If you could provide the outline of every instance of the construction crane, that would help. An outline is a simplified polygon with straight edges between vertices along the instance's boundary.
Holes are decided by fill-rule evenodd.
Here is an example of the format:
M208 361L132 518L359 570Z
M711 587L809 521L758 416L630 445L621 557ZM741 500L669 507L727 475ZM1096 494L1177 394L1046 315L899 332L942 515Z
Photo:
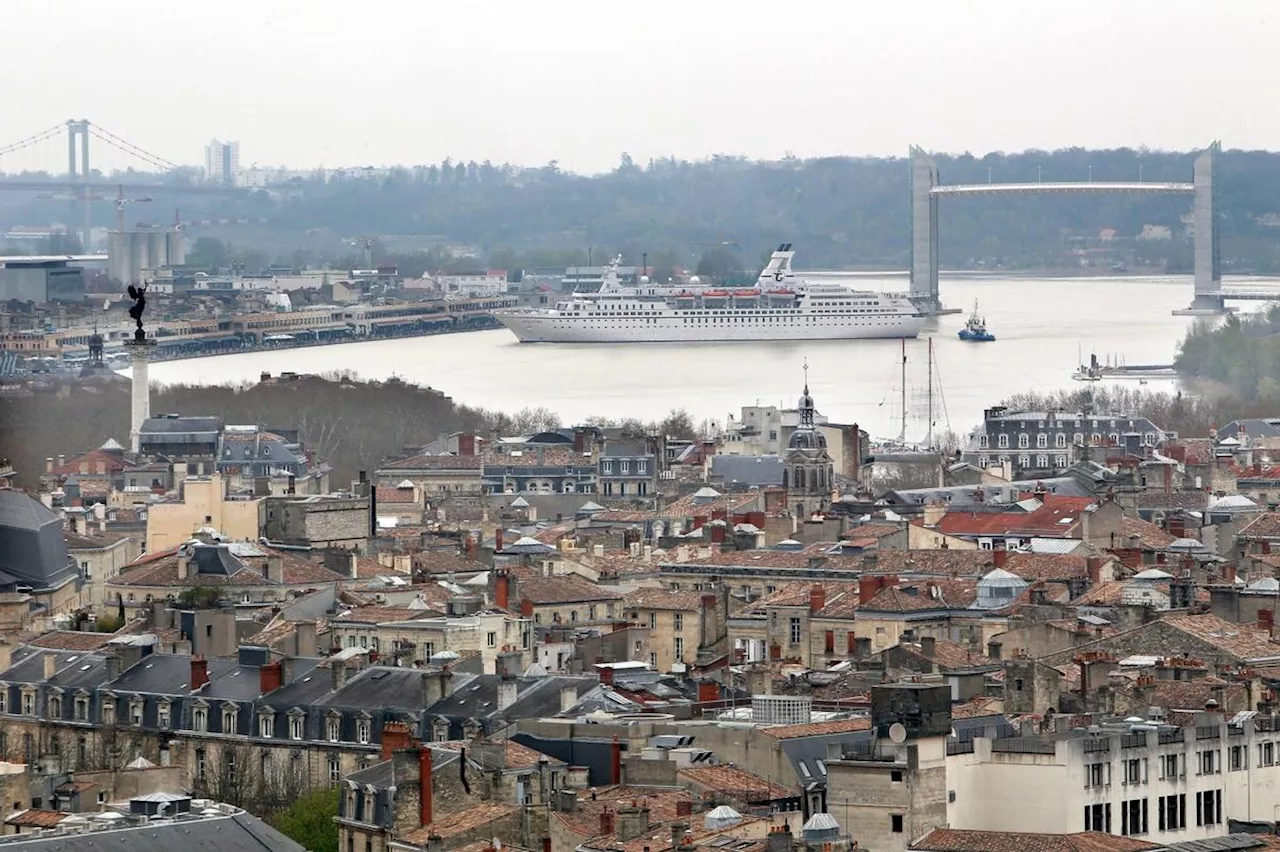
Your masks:
M355 247L363 247L364 267L367 271L373 269L372 256L372 248L377 239L376 237L360 237L346 240L346 244Z
M125 210L128 205L138 203L147 203L153 201L152 196L143 196L135 198L126 198L124 195L124 186L119 184L117 196L114 200L117 208L117 218L118 232L124 233L125 228L124 223Z
M117 230L124 232L124 217L125 209L128 205L138 203L145 203L153 201L152 196L142 196L134 198L126 198L124 194L124 186L120 184L115 197L105 196L101 194L92 192L60 193L40 193L35 197L42 200L66 200L88 202L111 201L117 206Z

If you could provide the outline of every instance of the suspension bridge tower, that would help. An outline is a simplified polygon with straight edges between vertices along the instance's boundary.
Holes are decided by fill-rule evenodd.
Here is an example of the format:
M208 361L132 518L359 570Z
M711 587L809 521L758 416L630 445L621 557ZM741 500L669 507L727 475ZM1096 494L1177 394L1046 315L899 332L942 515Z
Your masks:
M91 202L89 189L90 177L90 157L89 130L90 124L86 119L67 120L68 160L68 175L72 196L80 198L83 206L83 229L81 235L81 250L88 252L91 237L92 219ZM68 221L68 234L72 232L72 224ZM77 146L80 155L77 163Z

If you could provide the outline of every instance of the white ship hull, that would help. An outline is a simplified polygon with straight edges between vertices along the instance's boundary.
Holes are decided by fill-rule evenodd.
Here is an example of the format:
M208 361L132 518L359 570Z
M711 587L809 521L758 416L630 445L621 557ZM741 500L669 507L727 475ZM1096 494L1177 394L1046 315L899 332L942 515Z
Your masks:
M617 317L562 316L552 312L513 311L496 313L496 318L522 342L570 343L735 341L864 339L917 337L924 322L924 316L909 314L858 317L813 315L781 315L763 320L738 316L715 316L698 318L674 315L653 317L641 323L633 323Z

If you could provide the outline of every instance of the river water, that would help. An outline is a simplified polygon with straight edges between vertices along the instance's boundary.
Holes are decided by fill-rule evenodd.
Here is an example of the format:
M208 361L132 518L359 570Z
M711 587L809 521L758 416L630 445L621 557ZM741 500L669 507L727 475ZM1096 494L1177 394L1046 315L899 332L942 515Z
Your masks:
M809 381L819 412L835 422L857 422L876 436L895 437L902 429L900 340L677 344L518 344L510 331L500 330L230 355L151 364L153 382L208 384L255 382L261 373L351 371L366 379L395 377L442 390L460 403L511 412L527 407L547 406L569 424L596 415L658 419L674 408L685 408L696 418L722 419L750 403L794 405L804 381L803 362L809 362ZM1176 277L1031 278L946 277L939 286L944 304L963 313L931 319L918 340L907 341L907 438L918 441L926 433L927 337L934 341L936 426L963 432L980 422L983 409L1018 391L1080 387L1070 377L1082 353L1129 364L1170 364L1191 319L1170 315L1191 301L1190 278ZM984 344L965 343L956 338L976 299L998 341ZM859 276L852 280L865 289L904 291L906 279ZM1147 390L1171 390L1173 381L1150 379Z

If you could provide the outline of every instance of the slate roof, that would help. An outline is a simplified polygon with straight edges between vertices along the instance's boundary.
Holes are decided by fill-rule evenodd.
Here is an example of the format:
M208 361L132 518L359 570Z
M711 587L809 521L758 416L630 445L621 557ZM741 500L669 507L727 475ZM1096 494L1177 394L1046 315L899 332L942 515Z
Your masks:
M782 485L786 466L785 461L777 455L761 456L747 456L716 454L711 457L711 468L710 475L727 483L736 483L741 486L771 486Z
M252 815L242 811L228 816L203 818L171 823L151 822L144 828L126 828L28 838L5 845L21 852L101 852L109 848L126 848L131 852L172 852L176 848L192 852L305 852L304 848Z
M537 678L516 678L517 694L515 702L505 710L499 710L498 689L501 677L497 675L479 674L455 681L453 692L430 706L424 712L429 715L457 718L535 718L557 715L560 711L560 688L575 687L580 695L598 684L595 678L559 676L549 676ZM422 710L420 701L416 709Z
M29 585L36 589L55 588L79 577L79 570L66 549L62 518L24 492L0 488L0 586Z

